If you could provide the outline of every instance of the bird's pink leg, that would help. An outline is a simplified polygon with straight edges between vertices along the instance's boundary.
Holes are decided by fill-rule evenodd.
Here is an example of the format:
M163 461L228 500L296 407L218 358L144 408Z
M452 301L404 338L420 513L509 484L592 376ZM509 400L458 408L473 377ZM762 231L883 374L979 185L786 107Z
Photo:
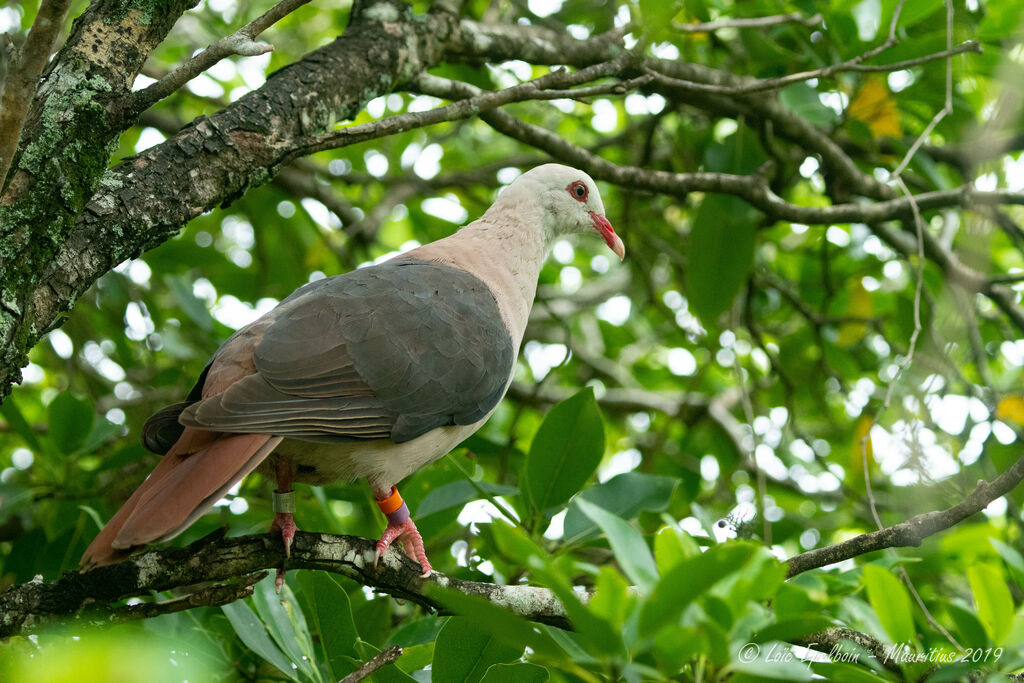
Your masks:
M275 514L275 518L270 528L270 532L280 531L285 549L286 557L290 557L291 548L297 528L293 518L293 514L295 510L294 493L292 489L293 477L293 468L291 462L283 458L279 458L276 464L277 489L273 493L273 507ZM284 585L285 577L285 571L283 567L278 569L275 579L276 588L279 593Z
M392 486L390 490L383 490L373 485L373 490L376 502L388 520L388 525L377 544L374 565L395 540L399 539L407 555L421 565L422 571L422 576L426 577L433 571L426 555L422 538L411 517L407 506L399 494L396 487Z

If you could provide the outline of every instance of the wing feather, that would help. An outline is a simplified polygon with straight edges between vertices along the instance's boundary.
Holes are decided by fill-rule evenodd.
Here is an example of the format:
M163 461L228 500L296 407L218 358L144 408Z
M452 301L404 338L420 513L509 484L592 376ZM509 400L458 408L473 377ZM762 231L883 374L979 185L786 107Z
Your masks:
M515 350L492 293L482 281L466 271L444 265L410 260L397 260L319 281L301 289L280 304L252 355L255 371L219 393L185 407L179 419L182 424L215 431L261 433L317 441L390 438L396 442L407 441L439 426L476 423L494 407L506 390L515 359Z

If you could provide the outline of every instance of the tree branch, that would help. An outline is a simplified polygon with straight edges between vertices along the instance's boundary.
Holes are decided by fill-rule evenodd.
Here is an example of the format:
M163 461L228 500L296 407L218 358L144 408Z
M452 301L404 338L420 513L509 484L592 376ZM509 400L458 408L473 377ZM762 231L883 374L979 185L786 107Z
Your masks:
M38 578L0 594L0 638L32 632L53 623L77 620L97 624L117 622L201 605L222 604L243 596L264 570L276 568L322 570L344 575L364 585L437 611L444 608L426 593L429 583L489 600L524 618L565 628L569 626L563 606L549 589L524 585L505 586L464 580L437 573L423 579L418 565L397 549L390 549L374 567L376 541L352 536L297 532L290 557L286 559L279 533L223 538L224 529L183 548L165 548L136 555L120 563L82 572L69 572L50 584ZM144 603L127 608L116 606L123 599L201 584L203 588L169 602Z
M378 670L395 662L401 656L403 651L401 647L395 645L384 650L366 662L355 671L344 677L339 683L356 683L363 680Z
M742 95L779 89L791 84L817 78L826 78L841 72L892 72L970 52L978 54L982 54L982 49L978 41L967 41L961 44L942 51L920 57L882 65L866 65L854 60L776 78L762 79L744 79L739 85L724 85L704 83L673 78L660 73L656 69L649 67L644 70L661 84L680 89L706 93L729 95Z
M874 551L892 547L918 546L926 538L951 527L986 508L991 502L1013 490L1024 478L1024 456L991 482L980 481L976 489L961 502L947 509L920 514L902 522L874 532L866 533L838 544L816 549L794 556L787 561L789 566L787 577L791 577L806 571L836 563Z
M38 79L50 56L57 36L63 26L66 14L70 6L70 0L45 0L41 4L32 26L13 69L9 71L0 104L0 195L6 185L5 180L11 165L29 106L35 94Z
M273 50L273 45L261 42L255 42L255 38L279 20L311 0L282 0L282 1L239 30L218 40L156 82L130 96L124 115L129 119L134 119L138 114L182 87L188 82L211 67L223 58L235 54L250 56L262 54Z
M673 22L673 30L689 33L707 33L725 29L764 28L787 23L798 23L808 26L813 26L823 21L820 13L809 17L797 12L793 13L749 18L730 19L708 22L687 23Z

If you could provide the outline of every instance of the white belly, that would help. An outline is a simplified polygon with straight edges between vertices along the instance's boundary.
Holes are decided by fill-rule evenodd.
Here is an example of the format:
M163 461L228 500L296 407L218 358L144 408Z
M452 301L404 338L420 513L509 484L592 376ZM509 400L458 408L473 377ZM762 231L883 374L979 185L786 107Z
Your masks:
M316 485L367 478L373 488L388 489L412 473L442 457L473 433L487 420L489 414L475 424L437 428L410 441L399 444L385 439L346 443L329 444L285 439L274 451L258 470L273 481L276 462L282 457L291 460L295 467L295 481Z

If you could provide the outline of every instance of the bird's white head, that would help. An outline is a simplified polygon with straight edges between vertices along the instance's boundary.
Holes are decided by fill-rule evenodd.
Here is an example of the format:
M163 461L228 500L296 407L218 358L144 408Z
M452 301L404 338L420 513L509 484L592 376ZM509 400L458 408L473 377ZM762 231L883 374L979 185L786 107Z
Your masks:
M564 234L596 231L616 255L623 260L625 253L624 244L606 217L601 197L594 181L587 173L564 165L551 163L536 167L520 176L505 190L521 202L527 202L539 206L543 211L543 218L551 238Z

